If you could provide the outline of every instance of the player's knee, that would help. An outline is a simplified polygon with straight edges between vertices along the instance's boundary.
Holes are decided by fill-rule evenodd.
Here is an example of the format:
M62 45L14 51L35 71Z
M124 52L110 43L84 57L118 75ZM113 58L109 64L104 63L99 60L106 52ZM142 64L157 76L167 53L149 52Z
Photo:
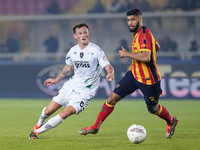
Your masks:
M108 98L106 101L107 103L111 105L115 105L118 101L117 101L114 99Z
M113 92L112 94L111 92L111 94L107 100L107 103L111 105L115 105L117 102L121 100L121 97Z
M64 110L62 110L59 114L62 119L65 119L71 115L76 113L76 109L72 106L71 105L67 106Z
M152 114L154 114L158 111L154 110L153 106L147 106L148 112Z
M53 113L50 109L46 108L45 107L44 114L49 116L53 114Z

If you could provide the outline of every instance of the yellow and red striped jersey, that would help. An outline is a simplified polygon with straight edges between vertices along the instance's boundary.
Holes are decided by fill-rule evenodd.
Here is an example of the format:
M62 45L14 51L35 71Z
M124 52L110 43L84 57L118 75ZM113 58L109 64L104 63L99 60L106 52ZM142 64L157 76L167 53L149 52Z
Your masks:
M161 76L156 64L156 49L155 45L156 41L153 36L151 32L147 27L144 26L143 25L141 29L140 29L134 34L131 47L131 51L134 53L141 53L141 51L147 51L151 52L151 58L150 62L145 62L139 61L135 59L132 59L132 63L129 70L130 70L137 81L143 83L143 84L152 85L161 80Z

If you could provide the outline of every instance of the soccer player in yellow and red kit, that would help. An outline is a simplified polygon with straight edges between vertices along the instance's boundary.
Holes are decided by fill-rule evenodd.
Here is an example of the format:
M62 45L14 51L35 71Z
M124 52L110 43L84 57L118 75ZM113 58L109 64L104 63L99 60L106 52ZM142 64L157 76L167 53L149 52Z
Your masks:
M167 122L166 131L166 137L169 138L174 134L175 128L179 120L175 117L171 117L171 116L166 108L158 103L160 97L162 93L160 84L161 76L157 67L156 62L156 52L160 49L160 45L157 42L149 29L143 25L142 20L142 14L140 10L136 9L132 9L127 12L127 21L129 29L133 34L133 38L131 48L131 52L127 51L123 46L121 51L120 49L118 52L119 57L128 57L132 58L132 63L129 70L123 78L119 82L113 91L104 104L100 112L94 125L79 130L79 133L83 135L92 134L96 134L99 130L100 126L107 117L114 109L116 103L126 96L134 92L135 90L140 89L144 96L144 100L145 100L148 111L153 114L163 119Z

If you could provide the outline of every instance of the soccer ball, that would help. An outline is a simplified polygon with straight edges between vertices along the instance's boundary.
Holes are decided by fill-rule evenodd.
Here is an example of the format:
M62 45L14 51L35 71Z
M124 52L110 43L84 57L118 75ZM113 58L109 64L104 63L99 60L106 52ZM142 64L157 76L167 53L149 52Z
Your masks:
M143 142L146 138L146 134L147 134L145 129L142 125L136 124L134 124L130 126L127 131L127 136L130 141L131 142L135 144L137 144Z

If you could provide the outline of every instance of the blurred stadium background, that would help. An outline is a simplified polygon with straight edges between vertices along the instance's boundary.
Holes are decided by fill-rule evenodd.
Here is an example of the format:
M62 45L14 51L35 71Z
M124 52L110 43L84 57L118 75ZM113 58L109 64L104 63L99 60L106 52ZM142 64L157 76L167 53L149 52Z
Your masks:
M121 47L121 43L126 44L130 47L132 39L132 35L128 30L126 20L126 8L114 12L108 9L113 0L100 0L105 10L101 12L92 11L97 2L96 0L0 0L0 67L0 97L52 97L61 86L63 82L58 85L47 88L42 85L43 81L47 78L57 76L63 66L66 54L71 47L76 44L76 40L72 38L73 33L72 29L74 25L81 22L85 22L89 25L91 34L90 41L99 45L104 51L115 68L116 76L116 80L112 84L108 83L102 78L99 89L97 93L97 98L105 98L111 92L115 85L124 74L130 64L130 60L120 60L117 56L117 49ZM144 24L148 26L161 46L161 50L157 53L159 66L162 76L162 87L164 91L163 97L170 98L185 98L200 99L200 49L199 45L200 41L200 0L129 0L133 8L143 9ZM128 0L119 0L121 6L128 4ZM132 97L141 97L140 92L136 92ZM104 78L104 71L102 74Z

